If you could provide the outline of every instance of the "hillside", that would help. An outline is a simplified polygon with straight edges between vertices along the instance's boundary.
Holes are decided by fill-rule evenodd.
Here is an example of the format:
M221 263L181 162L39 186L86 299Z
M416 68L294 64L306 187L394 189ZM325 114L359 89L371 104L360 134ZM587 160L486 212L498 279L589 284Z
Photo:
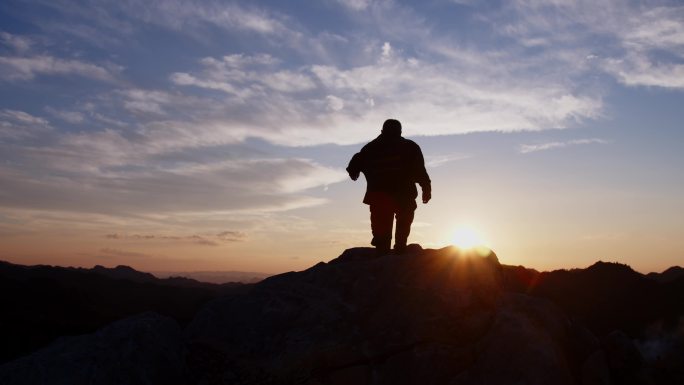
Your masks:
M52 266L23 266L0 261L0 307L2 314L0 321L0 363L13 359L42 347L62 336L90 333L114 321L146 311L153 311L170 317L184 325L190 321L203 304L220 295L242 290L245 285L237 284L220 285L204 283L185 278L158 279L150 274L137 271L127 266L112 268L97 266L92 269L56 267Z
M502 266L494 253L480 257L451 247L432 251L413 244L406 255L375 258L372 248L352 248L328 263L320 263L304 271L281 274L217 297L198 307L187 325L161 314L147 312L112 323L91 334L64 338L30 355L0 366L1 384L114 384L129 383L152 384L590 384L665 384L684 383L684 343L678 322L684 314L682 279L664 283L631 270L628 266L600 262L586 269L540 273L523 267Z

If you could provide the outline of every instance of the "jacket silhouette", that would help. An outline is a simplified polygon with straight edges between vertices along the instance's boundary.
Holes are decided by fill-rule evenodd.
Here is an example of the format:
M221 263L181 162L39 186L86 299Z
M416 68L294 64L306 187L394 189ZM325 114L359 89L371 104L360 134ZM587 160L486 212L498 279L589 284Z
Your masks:
M352 180L356 180L361 172L367 180L367 187L363 202L370 206L373 239L371 244L375 246L379 255L388 252L391 244L393 223L396 215L395 250L398 254L404 251L417 205L415 201L418 195L416 183L421 186L423 203L427 203L431 198L431 182L424 165L424 159L420 148L416 143L401 136L401 123L393 118L384 122L381 134L354 155L348 165L347 170Z

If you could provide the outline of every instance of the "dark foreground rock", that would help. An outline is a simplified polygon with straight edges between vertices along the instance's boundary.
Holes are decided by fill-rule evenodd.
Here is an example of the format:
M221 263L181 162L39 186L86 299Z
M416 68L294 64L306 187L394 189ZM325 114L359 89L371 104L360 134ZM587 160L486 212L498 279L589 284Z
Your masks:
M183 352L182 332L177 322L172 319L150 312L113 323L93 334L74 337L66 337L58 340L49 346L30 355L0 366L0 385L42 385L67 385L90 384L113 385L136 384L140 385L175 384L186 384L186 369Z
M425 250L412 244L405 255L387 255L376 259L373 248L352 248L328 263L320 263L304 271L281 274L225 295L204 305L183 333L177 321L154 313L145 313L110 324L93 334L64 338L33 354L0 366L0 384L188 384L205 385L224 384L381 385L386 384L519 385L638 385L683 384L684 339L665 322L641 340L626 332L597 333L592 327L617 325L608 317L598 319L605 322L589 322L594 314L605 314L608 309L626 309L621 292L644 297L663 292L651 278L645 285L632 271L620 265L599 263L583 271L540 273L521 267L504 267L491 251L483 255L451 248ZM678 306L666 306L667 314L678 315ZM618 313L636 319L652 319L626 312ZM666 285L681 285L680 279Z
M573 354L574 332L567 318L550 302L520 294L503 292L501 267L494 253L485 256L461 254L457 249L423 250L414 246L407 255L373 258L374 250L362 248L347 250L343 255L327 264L321 263L303 272L280 275L261 282L247 295L213 301L202 310L188 328L186 334L190 349L189 362L195 381L202 384L559 384L575 384L581 359Z
M172 318L185 326L191 321L199 309L216 297L248 289L249 285L235 284L216 285L180 278L159 279L147 273L139 272L123 265L110 269L99 266L89 269L39 265L25 266L0 261L0 365L46 347L60 337L90 334L115 321L138 314L150 311Z

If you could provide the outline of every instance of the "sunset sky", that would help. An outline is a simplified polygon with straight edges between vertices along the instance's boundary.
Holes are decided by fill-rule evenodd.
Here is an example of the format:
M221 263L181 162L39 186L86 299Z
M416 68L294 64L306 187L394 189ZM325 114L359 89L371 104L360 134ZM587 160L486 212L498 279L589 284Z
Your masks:
M0 259L16 263L85 266L126 264L145 271L239 270L272 273L303 269L335 257L348 247L370 245L368 207L361 202L366 181L352 182L343 171L352 155L378 134L385 118L401 120L405 135L421 145L433 183L433 201L419 206L409 242L440 248L454 242L455 233L464 229L478 234L503 262L542 270L588 266L598 260L623 262L644 273L684 262L684 4L680 1L460 0L180 1L127 0L119 1L4 0L0 4Z

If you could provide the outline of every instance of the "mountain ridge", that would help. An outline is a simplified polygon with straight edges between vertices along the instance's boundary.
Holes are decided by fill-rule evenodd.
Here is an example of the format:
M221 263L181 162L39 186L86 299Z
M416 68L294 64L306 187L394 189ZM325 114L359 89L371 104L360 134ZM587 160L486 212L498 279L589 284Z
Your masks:
M90 333L114 321L145 311L153 311L168 316L182 324L187 324L203 304L215 297L246 289L248 285L235 283L222 285L200 282L184 278L159 279L148 273L139 272L129 267L111 268L98 267L92 269L43 265L26 266L0 261L0 308L3 312L0 334L4 342L0 347L0 364L45 346L59 337Z
M82 372L110 373L109 361L115 358L132 370L128 383L155 383L149 378L170 378L162 373L174 372L172 384L418 384L483 384L487 383L570 384L670 384L684 379L680 363L684 355L684 329L676 328L684 313L684 280L661 283L621 264L598 262L589 268L540 272L520 266L501 265L493 252L484 256L451 247L440 249L423 249L418 245L410 245L406 255L389 255L376 258L373 248L354 248L329 261L319 263L306 270L275 275L253 285L240 285L237 290L208 297L194 308L186 323L153 313L129 317L100 328L96 333L58 340L49 347L0 366L0 381L9 384L21 384L22 374L49 373L32 379L33 383L55 383L55 375L64 377L62 383L79 383L77 374ZM142 343L142 337L152 325L165 325L166 334L157 335L147 348L151 359L137 364L116 351L97 350L104 344L123 347ZM79 366L55 359L66 354L81 357L100 357L97 362ZM108 278L112 282L168 288L158 284Z

